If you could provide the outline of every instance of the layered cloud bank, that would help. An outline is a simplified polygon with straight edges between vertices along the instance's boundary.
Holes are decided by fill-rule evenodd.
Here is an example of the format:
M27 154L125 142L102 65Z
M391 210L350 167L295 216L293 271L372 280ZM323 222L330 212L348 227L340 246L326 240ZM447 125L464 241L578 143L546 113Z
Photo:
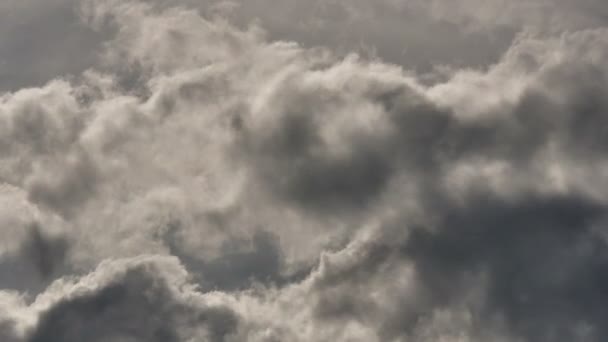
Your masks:
M570 2L557 0L507 4L497 1L458 7L447 1L316 2L314 7L301 7L304 29L271 21L273 11L298 10L304 3L293 0L274 7L256 3L132 1L56 1L47 5L69 14L81 25L69 32L96 46L78 65L45 68L50 80L6 77L7 91L0 96L0 338L7 342L104 341L603 341L607 340L608 244L608 157L608 31L601 13L608 8L599 1ZM460 28L464 43L483 32L506 32L504 50L480 39L484 68L461 68L462 50L450 55L429 74L421 75L418 65L400 65L388 49L368 56L344 53L353 46L333 44L337 36L316 34L317 42L299 34L326 30L334 34L347 15L349 24L365 23L364 13L373 17L382 13L423 13L442 25ZM552 10L528 11L529 16L519 16L529 5ZM35 13L25 1L17 13ZM490 20L498 11L503 21ZM574 13L556 23L562 13Z

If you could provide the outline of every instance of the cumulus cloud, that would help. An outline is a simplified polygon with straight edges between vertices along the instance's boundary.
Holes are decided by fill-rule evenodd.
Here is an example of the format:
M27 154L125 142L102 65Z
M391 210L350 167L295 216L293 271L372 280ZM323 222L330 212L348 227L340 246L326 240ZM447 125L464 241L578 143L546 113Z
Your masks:
M315 2L313 7L293 0L272 7L264 2L108 1L52 2L74 14L75 32L100 39L93 56L77 66L45 69L49 76L29 83L17 78L0 100L0 339L12 342L82 341L605 341L608 332L604 327L608 261L606 149L608 65L608 31L603 27L600 2L538 1L538 9L520 18L527 4L471 1L456 9L444 1ZM420 60L401 64L386 51L369 55L353 53L346 22L377 44L395 43L391 32L402 32L392 21L413 15L429 22L413 21L412 30L440 25L460 38L433 30L428 45L451 40L460 47L444 57L450 66L430 81L419 73ZM475 52L464 47L481 36L479 29L508 33L501 47L487 45ZM460 68L464 50L476 57L466 62L482 68ZM377 30L364 25L382 15L389 15ZM409 41L422 57L428 46ZM272 21L277 11L292 22ZM25 1L19 11L39 11ZM554 18L568 12L569 16L557 25ZM335 43L336 37L347 37L345 46ZM440 71L437 61L425 60Z

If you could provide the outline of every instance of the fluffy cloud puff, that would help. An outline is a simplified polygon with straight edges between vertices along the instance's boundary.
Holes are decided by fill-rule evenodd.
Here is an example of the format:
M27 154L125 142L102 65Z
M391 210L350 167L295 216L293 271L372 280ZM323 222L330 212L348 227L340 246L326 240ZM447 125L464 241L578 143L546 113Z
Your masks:
M18 274L0 277L0 337L8 341L508 341L605 341L606 251L606 143L607 30L598 27L550 37L522 33L497 63L484 70L458 69L444 81L429 83L398 66L351 55L343 58L324 48L306 48L295 43L269 40L261 28L236 29L223 18L210 19L191 9L133 1L83 2L81 18L96 31L113 32L100 54L98 66L74 77L4 94L0 99L0 187L2 235L0 270Z

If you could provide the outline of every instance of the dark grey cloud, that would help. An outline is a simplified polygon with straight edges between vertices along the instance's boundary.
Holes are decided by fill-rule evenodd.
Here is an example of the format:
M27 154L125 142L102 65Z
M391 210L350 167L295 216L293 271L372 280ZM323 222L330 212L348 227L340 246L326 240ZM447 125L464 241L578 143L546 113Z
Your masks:
M302 113L285 113L274 130L260 142L249 142L247 138L241 143L245 146L251 146L253 150L248 149L244 152L258 158L260 173L278 193L284 194L285 198L309 207L322 210L335 210L345 206L352 207L363 207L384 189L391 173L390 156L384 154L381 148L377 149L367 141L355 142L356 146L351 147L357 151L347 156L332 156L318 135L320 129L314 118L314 108L310 108L305 104L299 105L295 102L292 106L304 109Z
M66 236L45 231L38 223L31 223L26 226L17 228L24 230L24 235L15 251L4 256L0 262L0 269L2 273L0 280L0 286L4 289L9 289L26 292L30 295L35 295L42 291L54 280L68 273L67 256L69 252L70 243Z
M412 261L424 285L428 287L440 306L455 300L462 293L453 291L466 285L472 274L482 274L487 284L484 304L479 318L483 323L483 316L491 317L497 315L504 317L515 338L523 338L527 341L541 341L602 340L606 335L601 323L605 318L605 311L601 308L606 286L604 275L607 261L605 240L595 229L607 213L603 204L574 196L554 196L550 197L526 196L514 203L505 203L482 195L470 201L467 208L452 208L444 210L437 228L415 230L402 251Z
M225 291L245 290L255 283L274 284L280 285L286 281L281 273L282 259L281 251L275 237L270 233L261 231L255 232L250 241L228 240L221 245L219 255L208 260L203 259L196 251L190 251L180 243L179 232L179 224L173 223L167 232L166 240L171 254L179 258L194 275L200 286L206 290L219 289Z
M28 237L22 248L25 254L30 260L41 277L46 278L50 277L60 267L63 262L69 246L64 237L49 237L45 236L40 227L35 224L33 224L29 229Z
M429 208L440 217L430 226L421 225L408 229L413 224L404 217L384 228L401 232L396 239L376 238L332 256L321 264L321 271L314 284L314 313L321 326L330 325L345 326L351 322L361 322L376 331L380 340L426 340L420 330L431 329L443 330L441 322L432 323L430 327L424 327L425 322L434 320L438 312L459 312L469 318L457 323L457 332L446 332L444 338L465 338L469 340L542 341L603 340L606 335L602 322L606 316L602 304L605 291L606 241L602 231L606 213L605 204L576 196L525 195L513 202L498 199L487 193L471 195L466 207L447 201Z
M200 306L182 299L172 283L175 279L164 279L162 271L155 269L164 265L146 261L128 266L102 284L94 284L95 288L58 299L48 309L41 311L36 325L26 338L27 342L50 341L79 341L84 339L94 341L121 340L180 341L193 338L211 341L226 341L228 335L234 333L239 320L229 308Z

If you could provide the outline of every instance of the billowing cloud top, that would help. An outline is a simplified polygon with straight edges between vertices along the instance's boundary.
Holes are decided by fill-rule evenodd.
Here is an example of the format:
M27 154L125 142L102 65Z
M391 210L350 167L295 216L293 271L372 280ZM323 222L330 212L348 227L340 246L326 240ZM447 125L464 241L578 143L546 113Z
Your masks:
M608 340L608 82L608 5L603 0L461 1L380 0L376 1L304 0L269 1L8 0L0 8L0 342L208 341L599 342Z

